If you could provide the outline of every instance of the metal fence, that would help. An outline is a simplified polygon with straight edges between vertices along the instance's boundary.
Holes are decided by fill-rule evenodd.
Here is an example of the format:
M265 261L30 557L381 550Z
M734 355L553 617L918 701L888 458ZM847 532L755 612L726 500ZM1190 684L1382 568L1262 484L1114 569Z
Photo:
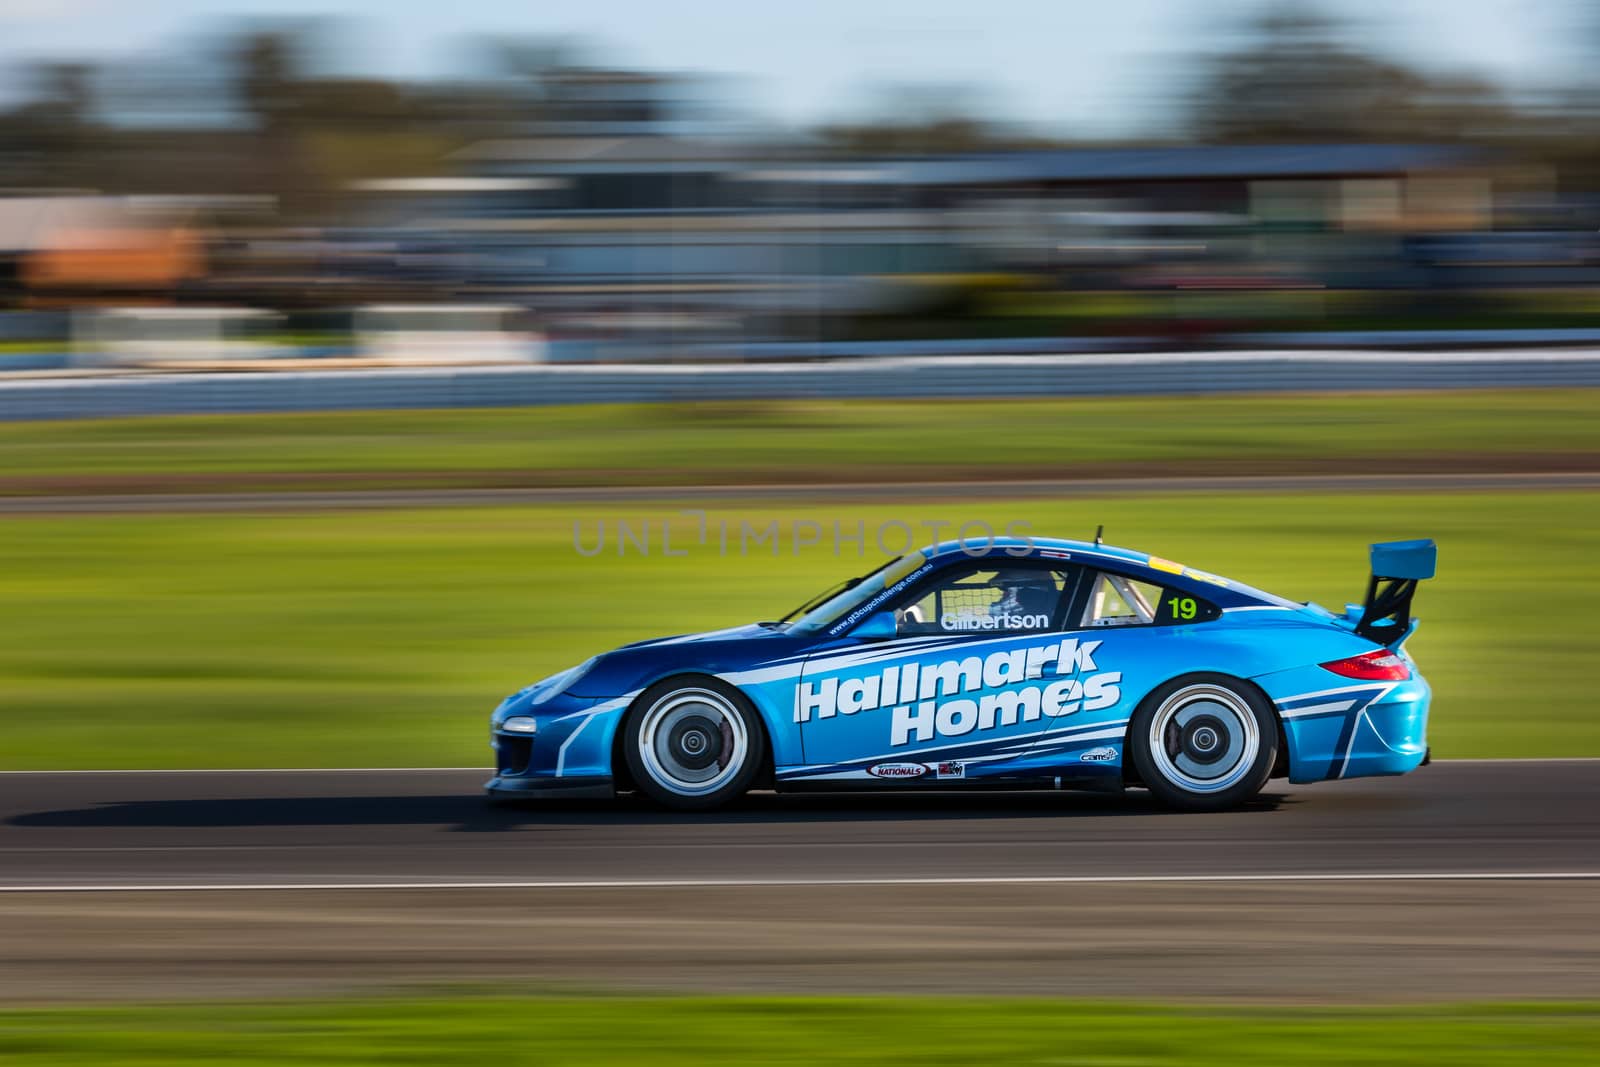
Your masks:
M874 358L837 362L653 365L561 365L216 373L167 373L21 378L0 382L0 418L7 421L191 413L246 413L336 410L501 407L596 403L795 398L1019 397L1237 393L1263 391L1374 391L1600 385L1600 348L1449 352L1315 351L1089 354L1037 356Z

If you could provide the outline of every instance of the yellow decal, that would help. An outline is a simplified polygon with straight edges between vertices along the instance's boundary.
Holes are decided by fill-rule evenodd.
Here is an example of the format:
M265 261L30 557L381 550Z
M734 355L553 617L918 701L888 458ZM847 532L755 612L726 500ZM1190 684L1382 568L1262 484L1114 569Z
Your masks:
M887 588L918 569L927 559L921 551L916 551L908 554L893 563L884 571L883 586Z
M1166 559L1152 556L1147 559L1147 564L1150 568L1169 573L1182 575L1186 569L1182 565Z

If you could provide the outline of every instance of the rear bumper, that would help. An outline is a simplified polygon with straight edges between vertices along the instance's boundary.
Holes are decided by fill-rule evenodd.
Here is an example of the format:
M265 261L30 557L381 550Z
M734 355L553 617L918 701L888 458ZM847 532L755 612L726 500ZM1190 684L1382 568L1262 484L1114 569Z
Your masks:
M1256 679L1275 702L1289 750L1289 779L1295 784L1333 779L1406 774L1422 765L1428 755L1427 728L1431 690L1419 674L1400 682L1370 682L1327 685L1332 676L1314 667Z
M1345 778L1405 774L1422 766L1428 756L1426 729L1431 693L1421 678L1415 678L1361 709L1340 739L1344 749L1332 752L1328 777Z

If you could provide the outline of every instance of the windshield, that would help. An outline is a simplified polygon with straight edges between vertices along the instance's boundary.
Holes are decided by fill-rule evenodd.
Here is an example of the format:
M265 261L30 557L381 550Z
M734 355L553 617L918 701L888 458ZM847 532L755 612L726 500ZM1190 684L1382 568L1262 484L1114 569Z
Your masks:
M868 576L858 576L834 584L810 598L777 620L778 624L784 624L801 615L811 610L820 604L844 591L853 588Z
M902 556L853 582L818 605L809 609L794 622L791 630L802 633L816 632L833 624L841 631L897 592L926 566L929 550L920 550Z

